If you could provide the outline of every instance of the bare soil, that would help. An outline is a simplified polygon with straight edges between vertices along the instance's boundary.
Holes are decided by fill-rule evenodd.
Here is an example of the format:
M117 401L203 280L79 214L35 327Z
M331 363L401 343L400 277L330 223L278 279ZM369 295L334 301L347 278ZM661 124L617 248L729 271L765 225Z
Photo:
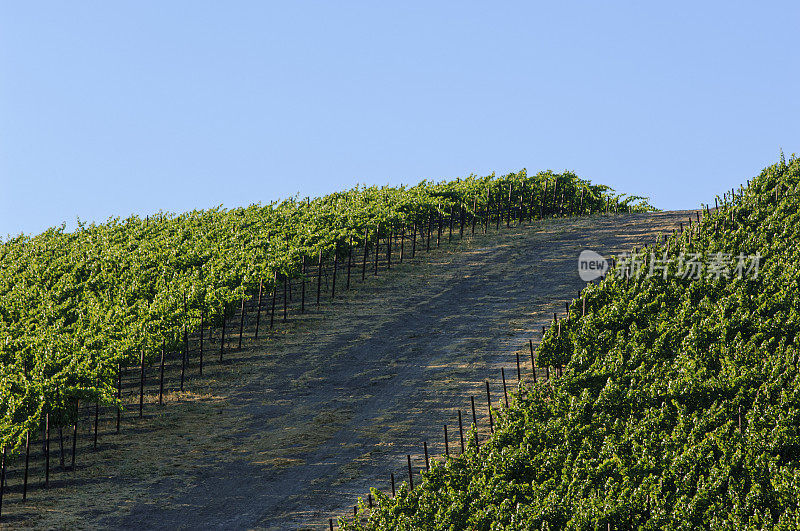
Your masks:
M663 233L671 232L693 212L673 212L547 220L464 238L396 265L362 282L354 270L353 289L305 316L292 315L269 335L253 341L249 330L242 350L227 356L225 363L207 363L204 377L191 379L187 393L171 392L161 407L149 396L143 420L127 410L121 435L115 435L111 420L102 424L99 450L79 449L79 466L72 472L54 473L51 489L31 488L27 503L20 502L19 473L10 473L1 528L274 529L328 529L328 518L351 515L353 506L372 487L390 493L390 472L399 483L407 480L406 454L411 454L415 473L424 468L423 441L432 459L444 454L443 425L449 426L450 452L459 453L457 411L461 409L466 426L472 422L470 396L475 396L480 437L489 435L485 383L488 379L495 408L503 398L501 367L505 372L509 392L517 386L516 354L520 354L522 379L532 377L528 339L537 344L542 330L586 284L577 275L577 256L587 248L607 256L652 242Z

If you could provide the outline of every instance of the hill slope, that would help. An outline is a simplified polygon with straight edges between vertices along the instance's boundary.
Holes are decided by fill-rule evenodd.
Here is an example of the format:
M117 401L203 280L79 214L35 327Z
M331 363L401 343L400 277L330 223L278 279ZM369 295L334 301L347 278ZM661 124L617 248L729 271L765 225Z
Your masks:
M800 528L800 388L797 344L800 265L800 161L794 159L766 168L748 187L726 195L722 208L705 216L702 223L651 250L660 262L643 253L618 263L617 273L630 271L635 260L669 267L652 275L613 275L583 291L587 314L577 302L570 307L569 320L551 324L538 353L539 364L566 364L563 378L523 389L510 408L499 411L498 427L488 443L442 465L437 465L411 493L404 488L395 500L379 494L380 507L372 511L363 527L373 529L583 529L772 528ZM689 269L691 252L704 267L697 279ZM362 528L360 523L349 523L347 529Z
M121 436L113 436L113 423L101 425L100 451L83 459L90 448L79 446L79 469L45 491L36 490L28 506L17 505L18 492L6 497L9 522L51 528L88 521L104 527L251 527L262 528L323 527L330 516L352 512L352 504L374 484L390 492L389 473L404 479L405 455L411 453L415 469L423 468L422 442L426 440L432 457L444 454L442 424L449 424L451 452L457 437L457 408L468 414L471 393L479 399L478 422L483 437L487 424L483 382L488 378L495 397L501 395L500 368L504 366L509 386L516 386L515 351L521 348L523 377L530 372L527 338L539 339L539 328L584 286L576 271L576 256L587 247L606 254L632 248L676 227L690 213L650 213L633 215L545 220L475 236L392 267L392 273L354 279L352 291L302 318L294 314L269 337L252 341L252 329L246 330L243 351L227 353L224 365L209 364L204 378L192 380L192 394L171 396L165 408L147 405L144 420L137 420L135 410L126 412ZM19 467L14 467L13 488L19 488Z

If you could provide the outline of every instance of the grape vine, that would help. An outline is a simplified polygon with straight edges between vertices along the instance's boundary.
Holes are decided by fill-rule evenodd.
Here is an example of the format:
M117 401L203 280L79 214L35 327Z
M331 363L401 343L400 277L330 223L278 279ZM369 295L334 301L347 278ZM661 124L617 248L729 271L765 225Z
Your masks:
M800 160L793 157L767 168L749 184L718 197L719 209L705 208L702 221L632 254L645 262L651 255L670 258L667 275L620 275L620 265L600 282L586 286L581 299L572 302L568 315L548 329L536 355L539 366L564 366L563 375L548 382L524 385L509 408L498 408L494 435L478 448L473 443L464 455L436 462L412 491L404 484L395 498L373 489L378 505L370 510L362 503L358 519L339 519L343 529L593 529L800 528L800 377L798 373L800 312ZM695 253L702 257L756 255L762 257L759 275L710 275L688 278L678 275L680 253Z
M385 231L428 221L431 217L457 212L469 216L502 215L504 209L523 206L529 216L539 215L545 206L550 213L569 205L582 212L647 210L646 198L618 196L610 188L583 180L573 174L545 172L530 176L524 171L503 176L470 177L441 183L424 182L412 187L360 187L305 201L295 199L228 210L220 207L181 214L160 213L152 217L113 218L102 224L81 224L71 233L63 225L34 236L20 235L0 242L0 446L14 451L24 443L25 435L40 427L46 412L58 425L69 423L76 399L118 406L115 387L117 367L137 365L141 351L149 361L157 356L163 343L170 349L180 349L183 328L196 329L203 314L206 324L220 324L226 305L254 292L262 281L267 289L276 278L299 278L302 259L346 253L347 245L361 245L376 237L376 228Z

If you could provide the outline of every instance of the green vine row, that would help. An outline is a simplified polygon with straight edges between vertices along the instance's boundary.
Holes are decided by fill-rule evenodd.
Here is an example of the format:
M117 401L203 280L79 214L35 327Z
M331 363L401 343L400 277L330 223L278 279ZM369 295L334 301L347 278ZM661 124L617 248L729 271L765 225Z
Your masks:
M464 455L436 462L412 491L404 484L394 498L373 489L378 505L370 510L362 503L358 519L339 519L343 529L698 529L800 529L800 344L800 159L782 159L750 182L717 198L718 210L705 206L701 220L622 259L601 282L588 285L566 315L546 331L537 353L538 366L563 366L563 375L550 381L524 385L509 408L497 408L495 434L478 448L473 443ZM760 257L759 269L751 268L737 270L740 257ZM705 265L697 275L685 273L689 254ZM634 261L646 264L640 273L629 268ZM710 265L724 258L722 271ZM666 269L650 269L656 263Z
M179 214L162 213L146 218L111 219L103 224L80 224L76 230L68 233L62 225L35 236L22 235L0 242L0 446L15 450L23 444L26 434L40 427L45 412L57 426L70 423L76 399L118 406L115 387L117 367L137 365L142 351L148 361L158 356L162 343L169 349L180 349L183 328L196 329L202 316L211 326L222 322L225 306L257 290L260 283L270 289L276 278L300 278L302 260L322 256L329 261L335 251L344 256L349 245L365 245L388 231L427 222L435 215L485 216L521 206L530 215L550 214L567 204L582 212L650 210L645 198L615 195L610 188L583 180L571 173L544 172L531 177L524 171L503 176L470 177L446 182L424 182L412 187L361 187L306 201L295 199L228 210L221 207Z

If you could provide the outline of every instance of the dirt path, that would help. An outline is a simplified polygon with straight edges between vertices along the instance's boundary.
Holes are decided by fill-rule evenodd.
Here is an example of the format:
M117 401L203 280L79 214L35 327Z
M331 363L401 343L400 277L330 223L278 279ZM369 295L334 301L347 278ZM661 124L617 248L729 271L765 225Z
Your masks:
M586 248L608 255L650 242L688 218L688 211L568 220L552 220L475 237L430 253L361 284L360 278L351 292L312 315L292 321L268 339L253 343L223 365L209 366L208 377L193 383L194 394L175 397L175 401L127 430L146 434L107 442L87 466L47 491L39 491L27 505L13 503L3 515L11 525L51 527L326 529L328 518L352 513L352 505L373 486L390 492L389 475L393 471L399 483L407 480L406 455L411 453L415 470L424 469L423 440L432 457L444 454L443 424L449 425L451 453L458 448L457 410L461 408L466 423L471 422L470 396L475 396L480 434L487 435L485 380L489 380L495 406L502 397L501 366L511 389L517 385L516 352L521 352L523 378L531 374L527 338L538 341L541 329L584 285L577 273L577 255Z

